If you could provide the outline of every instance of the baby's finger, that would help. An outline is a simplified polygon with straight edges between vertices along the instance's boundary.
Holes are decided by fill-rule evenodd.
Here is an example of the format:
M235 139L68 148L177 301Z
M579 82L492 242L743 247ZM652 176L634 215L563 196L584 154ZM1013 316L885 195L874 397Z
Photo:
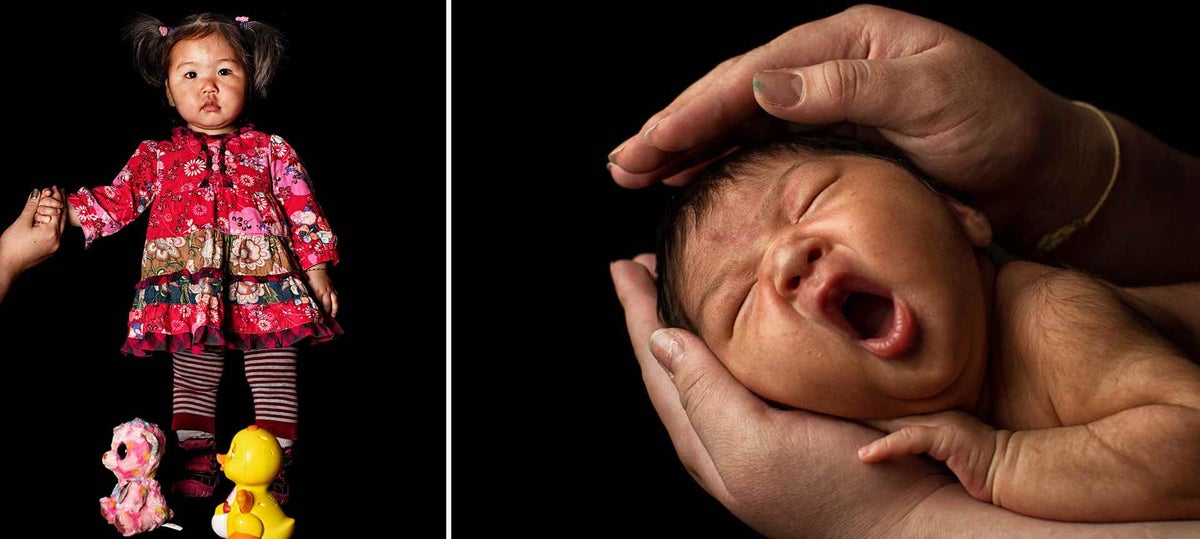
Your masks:
M57 215L61 212L61 208L39 205L35 211L37 215L48 216L53 216ZM46 200L44 197L42 200Z
M332 306L330 313L330 317L336 318L338 310L338 306L337 295L336 291L330 293L331 304Z
M918 454L932 451L940 442L942 429L935 427L912 426L904 428L875 441L859 449L858 454L861 461L869 463L878 462L890 457L909 454Z

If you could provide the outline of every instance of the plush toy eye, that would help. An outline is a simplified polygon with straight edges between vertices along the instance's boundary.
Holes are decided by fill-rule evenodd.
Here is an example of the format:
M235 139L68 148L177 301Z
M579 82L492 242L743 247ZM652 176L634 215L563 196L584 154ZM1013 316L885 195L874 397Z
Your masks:
M119 459L123 460L126 456L127 451L127 447L125 443L121 443L116 449L117 453Z

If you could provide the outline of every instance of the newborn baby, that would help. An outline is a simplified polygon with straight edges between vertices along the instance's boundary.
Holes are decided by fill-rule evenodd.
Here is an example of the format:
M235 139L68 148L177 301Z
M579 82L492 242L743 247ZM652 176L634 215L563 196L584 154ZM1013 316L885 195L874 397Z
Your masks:
M1027 262L998 263L987 255L992 232L986 217L951 197L937 193L904 162L831 138L792 137L739 151L714 164L673 198L664 216L658 248L659 308L665 324L696 331L744 386L780 405L862 420L892 434L861 449L858 456L868 463L907 453L927 453L947 464L972 496L1021 513L1050 519L1097 522L1200 518L1200 290L1200 282L1141 288L1120 288L1079 272Z

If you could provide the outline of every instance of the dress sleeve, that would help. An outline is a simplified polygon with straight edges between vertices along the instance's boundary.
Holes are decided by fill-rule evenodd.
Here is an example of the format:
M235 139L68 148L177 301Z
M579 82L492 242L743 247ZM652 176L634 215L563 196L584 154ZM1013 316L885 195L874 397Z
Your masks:
M338 264L337 239L330 228L324 212L313 195L311 183L300 160L290 145L277 135L272 135L270 143L271 171L274 194L284 209L289 224L292 247L303 270L323 262Z
M157 148L154 141L143 141L125 166L118 174L111 185L92 188L82 188L66 198L76 212L84 235L86 249L96 238L112 235L136 219L151 203L158 191L160 185Z

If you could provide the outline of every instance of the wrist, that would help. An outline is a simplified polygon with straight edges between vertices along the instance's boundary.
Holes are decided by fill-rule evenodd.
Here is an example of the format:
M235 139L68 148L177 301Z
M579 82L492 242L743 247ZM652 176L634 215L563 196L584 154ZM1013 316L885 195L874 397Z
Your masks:
M0 290L6 290L21 272L12 261L3 256L4 251L2 243L0 245Z
M9 242L6 242L4 237L0 237L0 277L10 281L20 272L19 266L16 262L10 255L9 248Z
M1014 180L1026 184L1024 203L1012 220L997 225L997 240L1017 252L1041 258L1046 253L1038 252L1037 245L1041 239L1072 221L1088 215L1102 197L1111 179L1117 151L1104 119L1092 110L1055 96L1055 103L1048 108L1038 145L1037 156Z

